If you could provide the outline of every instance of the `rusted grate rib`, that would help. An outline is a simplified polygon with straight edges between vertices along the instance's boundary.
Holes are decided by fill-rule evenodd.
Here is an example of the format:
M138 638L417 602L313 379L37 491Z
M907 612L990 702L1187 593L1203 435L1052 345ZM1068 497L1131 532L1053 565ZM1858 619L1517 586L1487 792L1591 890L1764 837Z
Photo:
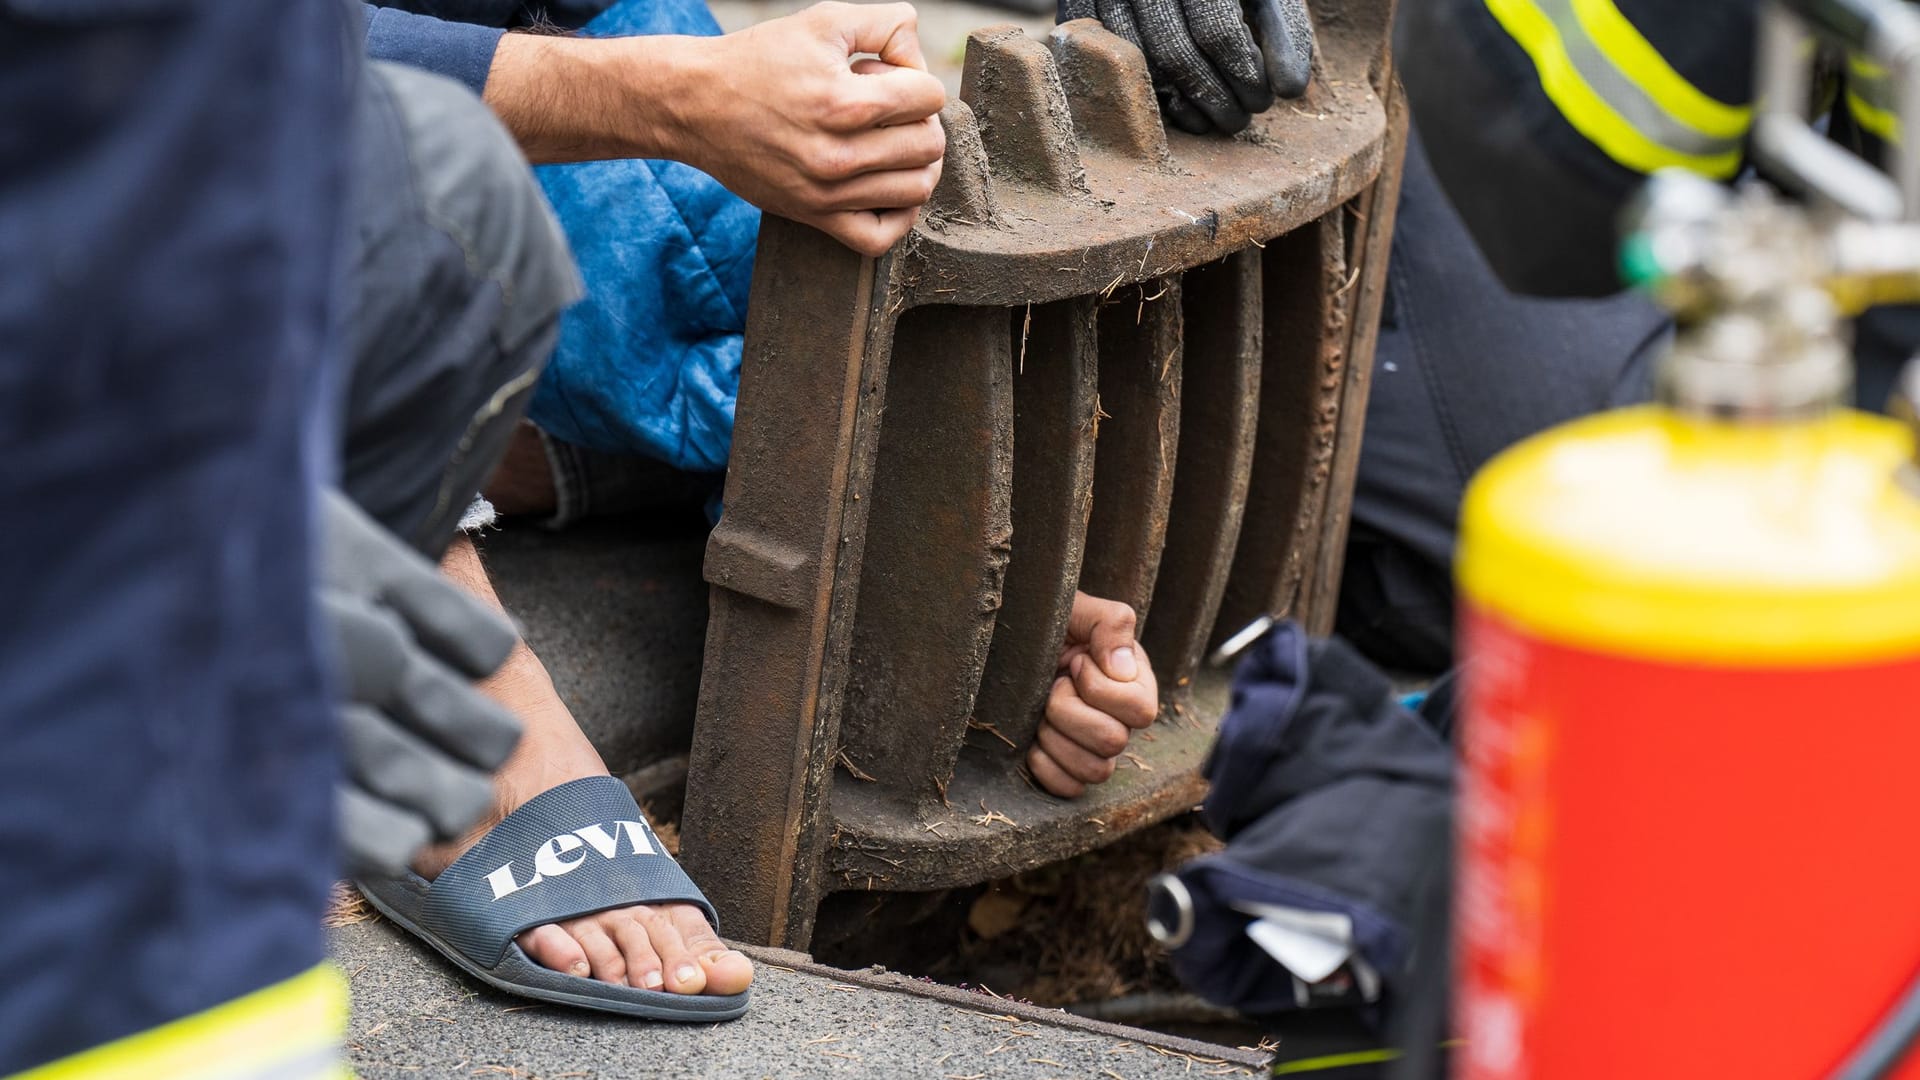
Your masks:
M1013 422L1012 358L1003 310L936 306L907 311L895 334L895 349L917 361L938 358L939 378L899 377L889 379L854 627L841 734L849 762L889 792L921 806L935 802L954 766L987 660L1010 549Z
M1009 563L990 653L971 715L996 720L999 737L1019 747L1030 743L1048 692L1082 567L1094 479L1098 400L1094 299L1080 298L1015 311L1013 321L1014 354L1012 522L1020 556Z
M1250 248L1185 274L1182 300L1185 338L1181 401L1182 421L1166 544L1154 590L1153 619L1141 641L1183 712L1223 593L1237 544L1252 464L1262 362L1262 285L1260 251Z
M1262 612L1291 612L1323 627L1330 619L1371 352L1371 336L1390 229L1403 129L1383 57L1391 0L1338 4L1316 6L1322 57L1309 99L1276 109L1235 141L1163 134L1139 52L1090 22L1060 26L1044 45L1009 27L980 30L970 39L962 97L944 113L950 144L943 184L907 241L882 260L860 260L812 230L769 218L762 230L724 519L708 544L713 607L683 832L683 855L735 938L805 948L822 894L843 889L924 890L977 882L1078 853L1193 805L1204 791L1196 769L1225 701L1224 677L1199 665L1208 644ZM1052 680L1075 588L1133 603L1164 691L1163 714L1113 780L1074 802L1044 796L1019 771Z
M1238 546L1211 645L1269 611L1312 614L1323 632L1331 627L1332 605L1299 604L1307 558L1319 550L1318 538L1308 533L1317 526L1332 472L1348 346L1348 308L1356 282L1348 276L1344 222L1350 215L1343 209L1273 241L1264 252L1264 363L1252 473L1242 524L1243 535L1267 539Z
M1180 389L1183 377L1180 280L1176 277L1157 279L1121 290L1116 302L1103 306L1098 317L1099 406L1108 421L1097 443L1095 495L1081 584L1088 593L1130 603L1144 629L1166 539L1180 426Z

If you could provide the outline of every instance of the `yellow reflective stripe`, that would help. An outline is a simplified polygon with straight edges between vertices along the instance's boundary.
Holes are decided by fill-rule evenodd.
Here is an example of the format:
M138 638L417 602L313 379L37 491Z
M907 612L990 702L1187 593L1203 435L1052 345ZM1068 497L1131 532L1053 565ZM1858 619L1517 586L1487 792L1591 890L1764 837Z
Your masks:
M1883 80L1889 75L1888 70L1883 66L1871 60L1854 53L1849 53L1847 63L1849 71L1856 76L1869 80Z
M1396 1049L1378 1049L1333 1054L1284 1062L1275 1062L1269 1071L1271 1076L1294 1075L1350 1068L1395 1061L1404 1056L1404 1051ZM1441 1049L1453 1049L1464 1045L1464 1040L1446 1040L1438 1044Z
M1888 143L1897 141L1899 123L1891 107L1889 73L1885 67L1867 58L1849 53L1847 60L1848 75L1845 99L1849 112L1862 129Z
M333 1080L347 1075L337 1055L347 1027L347 987L332 964L322 964L306 973L202 1012L15 1075L12 1080L229 1080L264 1078L295 1080Z
M1584 31L1614 66L1633 80L1671 117L1703 134L1717 138L1743 138L1751 125L1751 108L1725 104L1705 94L1674 70L1657 50L1609 0L1572 0L1574 13Z
M1395 1061L1403 1056L1403 1052L1395 1049L1381 1049L1349 1052L1277 1063L1271 1066L1270 1076L1296 1075L1353 1068L1365 1065L1380 1064Z
M1887 142L1897 142L1898 120L1892 112L1869 103L1854 86L1849 85L1846 91L1845 98L1850 113L1861 128Z
M1529 0L1484 0L1486 8L1535 63L1544 91L1570 125L1616 162L1637 172L1648 173L1667 167L1685 168L1713 178L1731 178L1739 169L1742 157L1738 148L1715 154L1688 154L1652 139L1623 118L1579 73L1554 22Z

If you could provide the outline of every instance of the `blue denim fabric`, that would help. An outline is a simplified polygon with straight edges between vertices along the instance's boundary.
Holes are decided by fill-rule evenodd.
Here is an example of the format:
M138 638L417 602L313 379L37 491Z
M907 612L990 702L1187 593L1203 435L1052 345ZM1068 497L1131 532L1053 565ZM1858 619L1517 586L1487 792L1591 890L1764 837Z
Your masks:
M644 454L688 471L723 471L729 453L750 276L760 213L699 170L667 161L624 160L546 167L535 170L566 231L587 286L587 298L564 317L558 350L536 391L529 414L540 427L563 440L607 452ZM702 0L623 0L584 28L587 35L716 34L720 31Z
M478 95L483 92L498 44L505 30L495 25L445 19L370 3L364 5L367 24L366 47L369 58L409 65L457 80Z

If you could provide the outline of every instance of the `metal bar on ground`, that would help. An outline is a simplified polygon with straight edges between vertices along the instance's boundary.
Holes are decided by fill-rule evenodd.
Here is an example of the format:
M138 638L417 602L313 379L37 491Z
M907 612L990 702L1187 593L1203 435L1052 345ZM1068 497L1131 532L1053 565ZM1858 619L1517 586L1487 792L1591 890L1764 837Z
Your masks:
M783 296L785 303L755 305L746 330L756 347L745 352L724 519L709 538L704 572L713 592L699 702L700 718L725 717L725 723L697 722L690 755L682 856L691 874L711 885L725 931L750 940L787 940L791 912L818 903L808 887L824 839L827 811L823 797L837 734L824 720L819 690L837 555L843 530L846 484L867 345L876 266L811 228L769 217L763 226L752 287L758 296Z
M767 218L757 258L725 514L708 547L713 603L683 829L683 857L735 937L805 948L825 891L935 890L977 884L1081 853L1193 807L1206 788L1199 771L1229 697L1223 673L1194 670L1209 636L1248 611L1289 608L1316 630L1332 623L1406 125L1386 50L1393 0L1309 0L1316 26L1315 77L1304 98L1263 112L1242 138L1204 138L1160 130L1144 57L1091 20L1063 24L1042 44L1004 26L970 38L962 99L942 111L949 142L944 178L907 238L880 260L863 261L815 231ZM1013 768L1029 736L1076 580L1086 591L1133 604L1170 705L1187 720L1139 733L1114 777L1074 800L1054 799ZM1031 307L1024 373L1010 317L1023 324Z

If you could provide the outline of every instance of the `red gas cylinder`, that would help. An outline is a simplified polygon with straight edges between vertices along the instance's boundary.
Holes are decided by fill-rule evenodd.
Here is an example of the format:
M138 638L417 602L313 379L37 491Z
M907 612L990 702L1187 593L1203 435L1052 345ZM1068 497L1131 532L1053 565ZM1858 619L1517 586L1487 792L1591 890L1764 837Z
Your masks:
M1540 436L1500 456L1473 484L1464 507L1459 572L1464 610L1464 766L1456 920L1458 1050L1454 1075L1475 1080L1815 1080L1828 1075L1893 1007L1920 967L1920 501L1898 478L1914 447L1906 427L1842 409L1766 421L1716 419L1655 407L1602 415ZM1912 1060L1895 1076L1920 1079Z

